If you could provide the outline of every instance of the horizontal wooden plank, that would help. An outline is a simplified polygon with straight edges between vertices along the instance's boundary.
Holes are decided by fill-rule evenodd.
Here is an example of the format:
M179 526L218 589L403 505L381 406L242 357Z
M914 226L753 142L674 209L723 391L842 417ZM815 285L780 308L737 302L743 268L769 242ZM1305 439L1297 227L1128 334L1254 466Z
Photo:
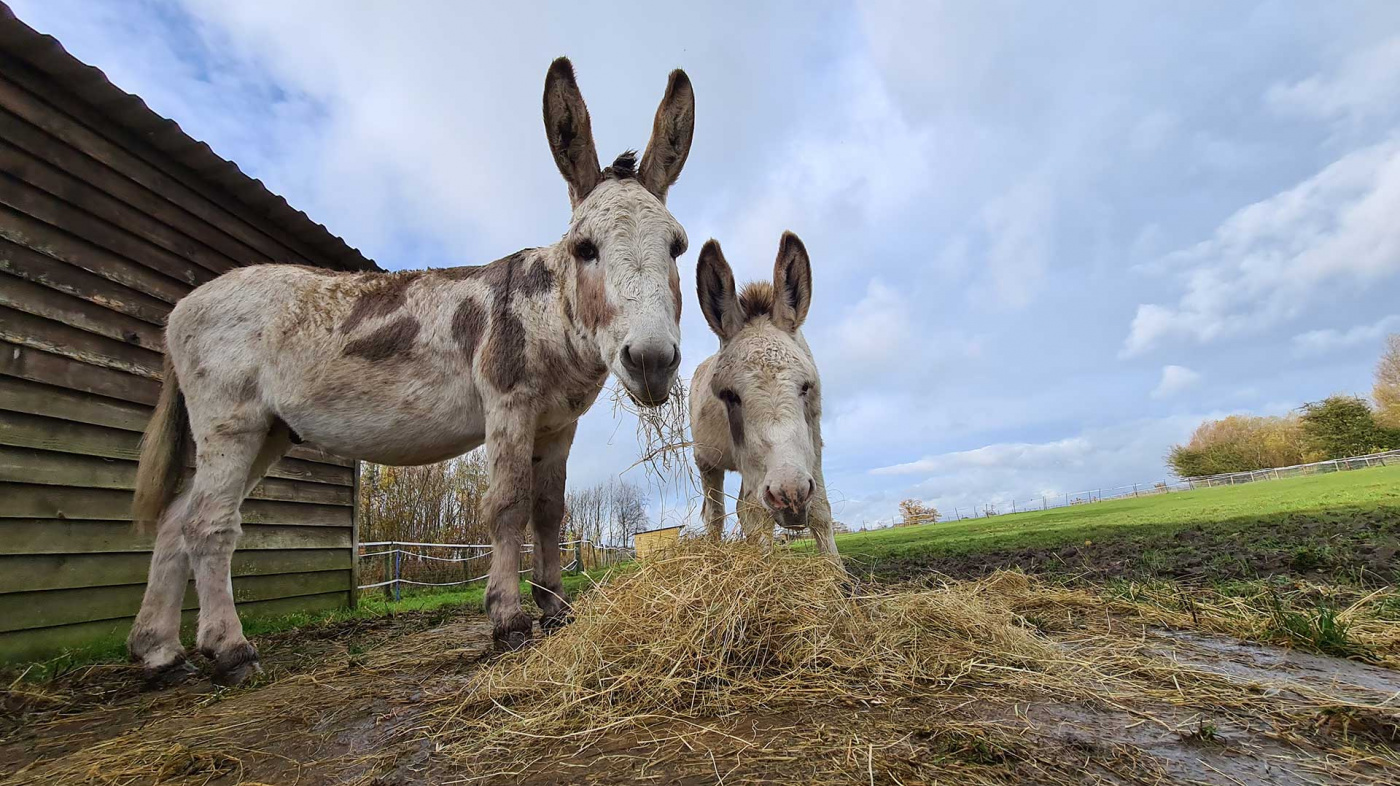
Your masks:
M136 462L5 446L0 446L0 482L24 483L51 486L96 489L134 489ZM307 482L267 477L254 488L251 498L292 502L337 505L351 505L353 500L353 488L349 485ZM322 464L329 469L341 469Z
M137 534L128 521L93 521L85 520L0 518L0 554L59 554L82 553L149 553L153 546L154 534ZM349 549L351 545L350 527L328 527L256 524L245 521L238 546L239 550L294 549Z
M128 260L135 262L171 279L194 287L213 279L218 274L201 267L189 260L158 247L122 227L97 217L21 180L0 172L0 202L13 210L24 214Z
M159 396L160 384L154 380L113 369L96 366L75 359L12 343L0 341L0 374L129 402L154 405Z
M90 333L58 322L0 306L0 340L66 357L89 364L116 370L151 379L160 379L163 360L159 352Z
M19 246L31 249L60 262L66 263L171 304L176 302L193 288L188 283L158 274L154 270L97 245L0 203L0 236Z
M150 555L141 553L105 553L101 554L56 554L0 556L0 594L31 591L113 586L143 583L147 580ZM258 550L238 549L232 558L232 575L236 577L350 569L350 549L336 550L303 549L297 550Z
M125 430L140 434L144 431L152 411L151 407L101 396L86 395L59 387L34 382L16 377L0 375L0 409ZM292 458L353 469L355 462L326 453L306 445L292 447L287 454Z
M121 641L128 635L134 616L123 618L0 633L0 662L23 662L54 657L64 650L78 648L100 641ZM348 595L345 591L243 603L238 605L239 617L244 620L286 616L295 613L317 613L347 607ZM186 643L192 643L193 630L197 617L195 610L182 613L182 626Z
M83 488L25 483L0 483L0 518L51 519L78 519L129 522L131 518L131 492L126 490ZM313 490L324 493L305 502L276 499L252 498L245 500L241 509L244 523L338 527L350 526L347 518L353 498L353 490L329 486L310 486ZM274 489L272 493L282 495L284 490Z
M8 73L0 82L0 106L59 140L107 166L118 176L124 176L217 227L227 235L270 260L280 260L312 264L312 260L293 249L291 242L283 243L237 217L232 205L220 205L192 189L183 182L138 157L65 113L55 112L53 107L13 82L14 76Z
M0 406L7 410L45 416L70 421L123 429L140 434L148 422L152 408L138 404L100 396L91 395L10 376L0 375Z
M141 320L151 325L162 326L171 308L171 304L68 263L40 253L0 237L0 270L27 281L78 297L118 313Z
M143 320L119 313L77 297L0 272L0 304L7 307L159 353L164 351L162 329Z
M35 448L51 451L136 461L139 456L140 433L54 418L0 410L0 445ZM274 464L268 473L270 477L347 486L353 485L353 468L290 458L285 458Z
M21 630L132 616L138 610L145 586L141 583L121 586L11 593L0 595L0 632ZM247 576L232 579L236 603L336 592L350 592L350 569L319 572ZM192 581L185 594L183 609L197 608L197 599Z
M190 233L204 234L216 243L227 237L208 229L204 222L124 177L118 176L92 159L51 137L7 112L0 111L0 171L32 185L99 218L124 228L165 251L186 259L216 274L260 259L259 255L247 253L240 262L192 237Z

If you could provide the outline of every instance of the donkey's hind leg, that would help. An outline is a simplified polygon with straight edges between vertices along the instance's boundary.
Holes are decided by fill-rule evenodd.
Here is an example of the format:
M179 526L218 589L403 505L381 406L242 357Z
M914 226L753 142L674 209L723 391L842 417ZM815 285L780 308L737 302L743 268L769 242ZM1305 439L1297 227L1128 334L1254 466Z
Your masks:
M216 419L199 419L192 423L197 449L196 472L190 487L188 512L183 522L184 541L194 574L200 608L196 647L214 663L214 682L234 686L260 670L257 653L244 637L233 599L230 562L241 533L240 507L246 491L257 482L253 479L277 458L263 448L278 435L269 435L270 416L242 411Z
M182 602L190 576L190 563L184 547L182 529L176 522L182 521L188 508L189 494L180 494L165 512L159 525L143 600L128 639L128 650L132 659L144 668L147 681L154 687L163 687L177 683L196 671L188 663L179 635Z

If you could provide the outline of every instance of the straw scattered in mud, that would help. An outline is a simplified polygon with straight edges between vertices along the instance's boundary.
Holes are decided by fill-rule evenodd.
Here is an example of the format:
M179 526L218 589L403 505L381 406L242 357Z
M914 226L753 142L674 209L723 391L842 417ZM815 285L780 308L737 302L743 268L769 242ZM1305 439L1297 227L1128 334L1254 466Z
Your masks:
M351 647L320 635L327 652L250 688L164 699L133 712L124 698L111 706L45 710L0 749L21 767L0 783L122 786L293 783L304 786L464 783L996 783L1400 783L1400 674L1379 664L1394 663L1397 627L1384 594L1342 610L1367 656L1344 660L1292 649L1242 643L1219 632L1274 634L1268 605L1201 596L1187 601L1157 586L1110 593L1045 584L1017 573L999 572L981 580L897 586L863 584L819 556L690 543L669 555L631 565L576 600L576 622L525 651L490 657L488 622L475 614L417 629L386 627Z

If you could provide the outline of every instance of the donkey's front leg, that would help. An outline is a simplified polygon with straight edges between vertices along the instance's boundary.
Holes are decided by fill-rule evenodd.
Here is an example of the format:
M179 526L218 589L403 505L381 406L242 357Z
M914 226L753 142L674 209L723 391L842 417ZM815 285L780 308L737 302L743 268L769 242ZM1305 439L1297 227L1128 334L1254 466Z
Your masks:
M815 493L809 504L809 528L813 534L818 553L839 561L839 556L834 538L834 520L832 514L819 460L815 475Z
M699 468L703 495L702 514L708 539L714 542L720 542L723 537L725 518L725 507L724 486L725 470L721 468L709 468L702 466Z
M566 466L577 424L570 424L566 429L536 439L534 453L532 524L534 537L534 568L532 574L532 597L542 613L540 621L541 631L550 632L568 622L570 609L563 590L559 545L561 527L565 509Z
M531 457L533 445L534 418L521 412L488 412L486 445L490 487L484 500L484 509L492 528L492 558L484 604L493 625L493 637L497 647L511 649L523 646L531 636L533 621L521 608L519 567L524 528L530 517L532 493Z

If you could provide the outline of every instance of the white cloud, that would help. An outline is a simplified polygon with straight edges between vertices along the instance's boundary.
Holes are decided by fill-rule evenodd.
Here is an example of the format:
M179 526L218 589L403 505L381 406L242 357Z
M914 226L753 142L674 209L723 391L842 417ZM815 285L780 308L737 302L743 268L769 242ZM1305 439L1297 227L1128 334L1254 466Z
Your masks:
M1133 421L1084 431L1077 435L1039 443L997 443L975 449L932 455L916 461L873 469L870 475L888 477L918 476L923 478L910 485L884 491L880 496L850 500L850 506L866 518L884 520L895 515L897 500L910 497L925 499L949 514L956 508L965 516L989 503L1006 513L1014 502L1018 508L1035 507L1044 499L1130 489L1135 484L1147 487L1168 477L1163 457L1169 445L1185 440L1206 415L1182 415L1158 419Z
M1160 399L1173 397L1194 386L1200 381L1201 375L1190 368L1178 365L1168 365L1163 367L1160 381L1156 388L1151 392L1151 397Z
M1026 179L984 206L981 217L989 243L985 260L988 284L1000 304L1014 308L1023 307L1031 302L1049 267L1051 236L1054 227L1055 193L1042 179Z
M926 457L913 462L872 469L870 474L881 475L933 474L974 467L981 469L1014 466L1026 469L1038 469L1047 466L1059 466L1081 462L1092 450L1091 442L1083 437L1074 437L1047 443L1012 443L991 445L971 450Z
M1333 328L1313 330L1293 336L1292 340L1294 355L1301 357L1325 354L1347 348L1369 343L1378 343L1381 338L1390 333L1400 331L1400 315L1390 315L1370 324L1353 326L1345 331Z
M1400 36L1393 36L1374 46L1352 54L1331 74L1318 74L1293 83L1276 83L1265 94L1266 103L1280 113L1329 120L1342 120L1355 124L1375 117L1394 113L1400 98Z
M1393 140L1349 153L1298 185L1241 209L1220 225L1211 239L1168 256L1162 263L1169 269L1180 270L1186 291L1175 305L1140 304L1121 353L1125 357L1138 356L1173 338L1203 343L1264 330L1293 317L1324 292L1351 291L1400 271L1400 181L1400 142Z

